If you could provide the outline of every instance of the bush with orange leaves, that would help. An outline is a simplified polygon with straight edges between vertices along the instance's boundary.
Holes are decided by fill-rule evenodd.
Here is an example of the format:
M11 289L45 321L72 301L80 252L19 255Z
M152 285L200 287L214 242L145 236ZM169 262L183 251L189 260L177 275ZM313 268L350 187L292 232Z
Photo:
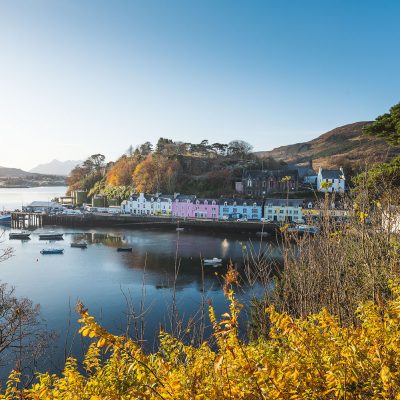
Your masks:
M69 358L61 376L46 373L38 375L38 382L28 389L18 390L19 375L16 371L10 375L5 392L1 395L0 399L80 399L84 400L111 399L281 399L400 399L400 286L399 282L391 283L392 299L378 306L370 302L360 306L357 313L361 323L358 327L341 327L336 319L324 310L305 319L295 319L284 313L278 313L272 308L267 309L271 322L270 338L248 343L239 340L237 332L240 307L233 292L234 272L227 276L226 295L230 302L229 311L218 320L211 306L209 312L217 347L214 352L206 341L199 347L187 346L163 331L160 335L161 346L155 354L144 354L136 343L129 339L113 335L100 326L82 305L78 305L82 335L93 339L84 361L85 373L79 372L76 359ZM103 362L100 356L101 351L109 352L109 358Z

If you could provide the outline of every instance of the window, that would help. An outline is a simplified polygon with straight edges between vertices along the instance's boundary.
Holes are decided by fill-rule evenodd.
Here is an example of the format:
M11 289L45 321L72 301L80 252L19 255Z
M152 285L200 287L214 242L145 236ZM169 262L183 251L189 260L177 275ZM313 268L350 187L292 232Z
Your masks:
M268 209L268 214L272 214L272 210L270 209Z
M227 206L227 202L225 200L224 205L225 206Z
M297 215L298 214L298 210L294 210L293 213L293 214Z
M229 212L229 208L228 207L224 207L223 209L223 213L228 213Z

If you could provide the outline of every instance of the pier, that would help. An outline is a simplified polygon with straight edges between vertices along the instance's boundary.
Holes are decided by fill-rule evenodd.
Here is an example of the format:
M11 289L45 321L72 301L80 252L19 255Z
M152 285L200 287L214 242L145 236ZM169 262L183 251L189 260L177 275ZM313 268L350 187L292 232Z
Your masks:
M44 223L44 219L45 215L44 214L24 212L11 212L11 224L12 228L19 229L26 229L32 227L42 227Z
M68 215L60 214L54 215L33 213L15 212L12 215L12 227L21 229L28 228L36 228L44 226L54 226L77 227L87 228L104 227L117 227L129 229L152 228L169 228L174 229L177 227L193 230L229 232L256 232L275 233L279 228L278 224L268 223L263 224L261 221L251 221L243 222L231 221L191 219L178 218L166 216L148 216L116 215L95 213L76 215Z

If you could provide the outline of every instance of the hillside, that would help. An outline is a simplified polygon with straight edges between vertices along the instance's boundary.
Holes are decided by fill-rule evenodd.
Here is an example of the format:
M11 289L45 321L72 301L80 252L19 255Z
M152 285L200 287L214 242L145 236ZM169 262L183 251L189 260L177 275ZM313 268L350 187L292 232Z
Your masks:
M3 178L18 178L30 176L33 176L34 174L27 172L17 168L13 168L1 167L0 165L0 179Z
M28 172L17 168L9 168L0 166L0 187L26 187L49 186L54 186L65 185L65 179L63 176L42 174Z
M290 163L306 163L312 158L314 169L321 167L332 168L346 164L355 167L362 165L367 161L368 163L381 162L390 159L396 155L400 154L400 148L389 147L387 143L380 139L367 136L362 133L362 128L372 122L364 121L341 126L325 133L313 140L280 147L274 149L270 151L259 152L255 153L260 157L272 157Z
M83 162L79 160L74 160L60 161L55 159L50 162L42 164L40 164L29 171L30 172L35 173L55 175L68 176L72 169L76 167L77 165Z

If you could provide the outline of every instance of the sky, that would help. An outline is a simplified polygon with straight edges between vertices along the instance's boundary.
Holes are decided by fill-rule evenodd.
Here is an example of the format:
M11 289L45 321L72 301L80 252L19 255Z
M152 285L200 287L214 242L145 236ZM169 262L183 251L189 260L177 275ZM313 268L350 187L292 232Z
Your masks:
M115 160L131 145L135 146L146 141L156 143L159 137L198 143L202 140L225 143L236 139L247 140L257 150L269 150L277 146L309 140L340 125L363 120L372 120L400 101L400 23L400 0L264 0L260 1L216 0L0 0L0 165L28 169L51 160L84 159L91 154L102 153L110 160Z

